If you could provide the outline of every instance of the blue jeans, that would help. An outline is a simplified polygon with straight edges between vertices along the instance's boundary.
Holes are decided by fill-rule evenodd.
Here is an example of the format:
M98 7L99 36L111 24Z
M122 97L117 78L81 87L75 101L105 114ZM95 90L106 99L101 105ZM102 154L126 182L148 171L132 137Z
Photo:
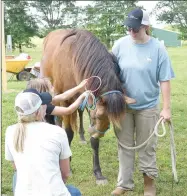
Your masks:
M66 185L67 188L71 195L72 196L81 196L81 193L78 188L77 188L72 185Z
M71 195L72 196L81 196L81 193L78 188L77 188L72 185L66 185L67 188ZM13 179L13 184L12 182L13 189L13 193L15 193L16 182L17 176L17 172L14 172Z

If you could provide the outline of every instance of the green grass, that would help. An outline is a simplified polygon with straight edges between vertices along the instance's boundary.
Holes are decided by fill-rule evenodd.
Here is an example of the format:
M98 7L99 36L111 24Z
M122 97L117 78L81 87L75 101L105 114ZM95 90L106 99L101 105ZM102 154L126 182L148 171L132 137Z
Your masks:
M157 196L171 196L173 192L173 196L182 196L186 195L187 189L186 183L187 181L187 147L186 142L187 124L186 120L187 116L187 79L186 62L187 46L179 48L168 48L168 51L171 58L173 67L176 75L176 79L172 80L172 115L175 131L175 139L177 154L177 168L179 183L177 184L174 183L172 188L171 160L170 155L170 142L169 133L163 138L159 139L157 154L157 163L159 170L159 177L156 182L157 184ZM116 139L112 130L110 130L100 142L100 161L103 174L108 178L109 183L105 186L97 186L95 183L95 179L92 172L92 152L89 140L89 134L86 132L86 138L89 144L83 145L80 144L78 134L75 137L72 143L72 147L71 147L73 154L72 164L73 174L67 183L73 184L79 187L84 196L109 196L111 192L115 187L117 179L118 168L117 153L117 144ZM14 100L17 92L25 88L26 82L19 82L15 80L8 82L8 89L14 89L17 91L13 92L3 93L2 100L2 194L12 195L12 178L13 170L10 163L4 159L4 135L7 126L16 123L16 115L13 108ZM135 185L135 189L133 192L129 192L128 196L132 195L137 196L143 195L143 181L142 174L139 173L136 160L136 170L134 175ZM34 49L24 50L30 54L35 62L40 60L41 54L41 47ZM84 126L86 130L88 127L88 117L85 112L84 121Z

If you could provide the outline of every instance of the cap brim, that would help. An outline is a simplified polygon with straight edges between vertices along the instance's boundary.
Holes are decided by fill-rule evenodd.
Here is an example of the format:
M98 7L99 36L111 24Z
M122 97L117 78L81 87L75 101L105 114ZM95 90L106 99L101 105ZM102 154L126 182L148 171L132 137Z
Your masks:
M42 105L48 104L51 103L52 99L52 95L51 97L50 93L46 92L42 93L40 93L40 96L42 101Z
M24 92L29 92L34 93L38 95L39 94L37 90L33 88L28 88L30 89L26 89L22 92L26 93Z
M130 18L127 18L125 22L124 21L124 25L130 27L130 28L139 29L141 25L141 22L138 20Z

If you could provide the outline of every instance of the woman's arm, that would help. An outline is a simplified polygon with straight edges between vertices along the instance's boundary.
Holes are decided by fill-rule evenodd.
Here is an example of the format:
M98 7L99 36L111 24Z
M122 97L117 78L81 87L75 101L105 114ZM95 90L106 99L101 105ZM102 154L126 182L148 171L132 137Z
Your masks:
M67 180L70 175L70 165L69 158L61 160L60 161L59 165L60 163L60 167L62 178L64 183L66 183Z
M52 112L51 115L61 116L62 115L68 115L72 114L76 109L77 111L77 109L82 102L86 96L88 92L85 92L81 94L74 103L72 103L69 107L55 106L55 107Z
M14 170L16 171L17 170L16 167L15 163L12 161L12 165Z
M87 82L87 79L84 80L77 86L71 89L66 91L63 93L59 95L57 95L53 98L52 103L53 104L61 102L59 101L64 101L69 99L73 97L76 93L80 92L85 86Z
M163 108L160 114L160 116L164 117L165 120L170 120L171 116L170 100L170 81L163 81L161 82L160 83L161 88L163 103Z

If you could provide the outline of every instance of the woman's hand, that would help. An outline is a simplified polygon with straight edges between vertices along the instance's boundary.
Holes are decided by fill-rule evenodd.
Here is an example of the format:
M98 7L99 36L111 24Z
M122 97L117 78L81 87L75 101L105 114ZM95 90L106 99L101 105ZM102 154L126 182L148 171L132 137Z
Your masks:
M169 121L170 121L171 117L171 112L170 108L163 108L163 109L160 114L161 115L159 116L164 118L164 120Z

